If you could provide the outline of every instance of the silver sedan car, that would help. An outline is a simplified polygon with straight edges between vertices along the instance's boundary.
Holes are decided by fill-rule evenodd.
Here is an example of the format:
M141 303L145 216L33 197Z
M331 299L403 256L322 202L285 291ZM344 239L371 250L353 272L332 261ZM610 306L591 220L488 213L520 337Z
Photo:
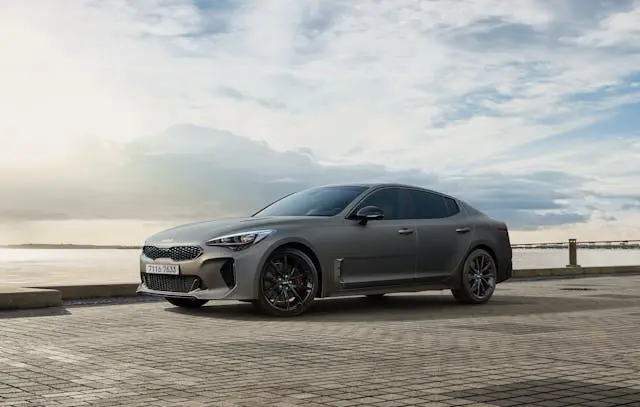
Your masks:
M316 187L287 195L246 218L208 221L178 226L159 233L146 240L140 258L140 277L139 294L161 296L175 306L197 309L211 300L237 300L251 302L265 313L282 317L299 315L308 310L316 298L362 295L377 298L387 293L450 289L458 301L473 304L483 303L492 298L496 285L512 277L512 253L507 225L491 218L459 199L427 189L398 184L347 184Z

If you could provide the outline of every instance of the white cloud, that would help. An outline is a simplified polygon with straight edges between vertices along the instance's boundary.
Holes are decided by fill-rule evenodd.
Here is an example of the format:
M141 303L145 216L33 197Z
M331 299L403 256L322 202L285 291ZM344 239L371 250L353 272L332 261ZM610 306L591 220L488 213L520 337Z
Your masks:
M632 4L628 10L614 13L601 20L596 28L575 39L576 43L589 46L603 47L618 46L623 48L640 49L640 26L638 23L640 20L640 1L636 0Z
M498 172L519 174L551 168L567 174L589 173L593 180L580 187L611 194L624 189L640 169L633 156L638 150L627 142L633 135L623 134L620 141L604 142L589 138L562 152L551 148L514 152L569 131L577 131L609 118L621 108L640 101L640 89L632 76L640 74L639 2L595 7L581 1L490 0L378 1L263 1L213 2L207 7L189 0L100 1L18 0L0 3L0 37L12 40L0 42L3 58L0 73L0 160L36 170L38 163L68 153L88 135L113 142L125 142L163 130L177 123L191 123L239 134L282 151L306 148L313 153L313 163L362 165L379 164L398 170L417 169L443 176ZM614 174L613 158L592 157L604 151L626 158L627 174ZM97 169L81 174L86 178L96 177ZM77 156L67 167L80 166ZM288 176L278 173L281 185ZM115 153L111 162L122 159Z

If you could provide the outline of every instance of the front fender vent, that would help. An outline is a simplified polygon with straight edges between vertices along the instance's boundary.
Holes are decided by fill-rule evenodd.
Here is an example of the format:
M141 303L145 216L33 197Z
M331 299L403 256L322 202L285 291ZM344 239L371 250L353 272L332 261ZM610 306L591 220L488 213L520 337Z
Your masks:
M220 269L220 273L225 284L229 289L235 287L236 283L236 279L234 263L234 259L229 259L224 263Z

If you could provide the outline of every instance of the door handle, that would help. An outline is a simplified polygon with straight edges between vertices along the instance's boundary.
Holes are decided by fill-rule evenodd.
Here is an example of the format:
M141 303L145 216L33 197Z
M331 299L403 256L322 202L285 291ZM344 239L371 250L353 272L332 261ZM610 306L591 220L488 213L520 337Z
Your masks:
M468 227L464 227L456 229L457 234L458 233L462 233L460 234L470 232L470 228Z
M399 230L398 229L398 233L402 235L406 235L414 233L414 229L404 228Z

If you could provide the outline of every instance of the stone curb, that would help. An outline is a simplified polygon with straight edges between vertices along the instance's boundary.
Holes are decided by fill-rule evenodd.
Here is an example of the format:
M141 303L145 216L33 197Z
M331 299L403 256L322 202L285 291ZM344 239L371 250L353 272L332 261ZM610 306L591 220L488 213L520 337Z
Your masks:
M575 267L567 266L569 267L556 268L534 269L526 269L514 270L513 280L514 279L547 278L568 277L578 277L604 275L618 275L635 274L640 273L640 266L614 266L592 267Z
M136 290L139 283L116 283L114 284L77 285L31 287L27 288L0 286L0 310L41 308L61 306L64 300L75 300L120 297L132 297L137 296ZM571 278L603 275L623 275L640 274L640 265L634 266L572 267L537 269L526 269L514 270L512 280Z
M26 288L16 287L0 286L0 310L6 310L27 309L40 308L57 307L63 304L60 291L52 289L36 288Z
M138 286L138 283L113 283L109 284L81 285L50 286L40 287L33 287L36 288L41 288L55 290L59 292L63 301L66 300L76 300L94 298L127 297L136 296L136 290Z

